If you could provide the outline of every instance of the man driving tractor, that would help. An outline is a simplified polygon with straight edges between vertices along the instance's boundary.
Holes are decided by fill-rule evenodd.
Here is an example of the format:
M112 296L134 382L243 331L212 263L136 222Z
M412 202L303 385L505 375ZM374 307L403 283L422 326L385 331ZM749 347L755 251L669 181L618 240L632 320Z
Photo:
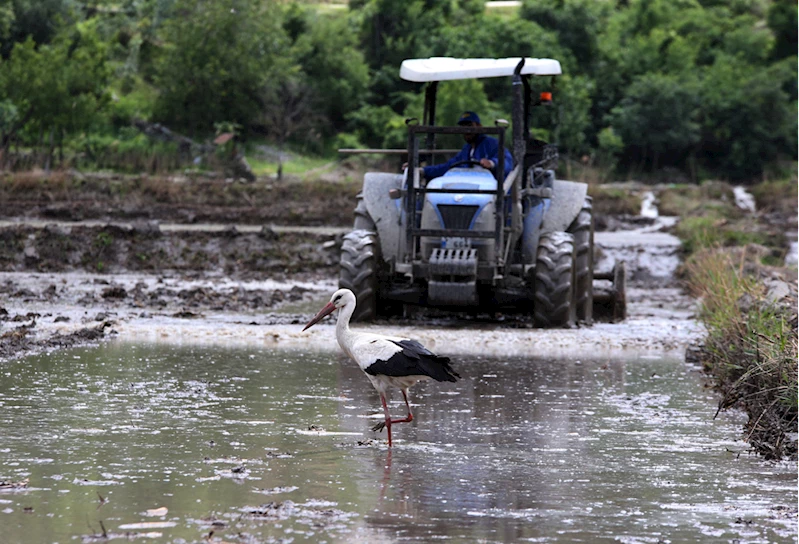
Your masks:
M496 177L496 167L498 163L499 144L495 138L482 134L468 133L463 135L466 143L459 153L443 164L426 166L423 170L426 179L431 180L444 174L455 164L466 161L478 161L482 167L492 171ZM456 122L460 126L470 126L477 127L481 126L480 119L476 113L471 111L465 111ZM509 151L505 149L504 169L506 178L513 168L513 160Z

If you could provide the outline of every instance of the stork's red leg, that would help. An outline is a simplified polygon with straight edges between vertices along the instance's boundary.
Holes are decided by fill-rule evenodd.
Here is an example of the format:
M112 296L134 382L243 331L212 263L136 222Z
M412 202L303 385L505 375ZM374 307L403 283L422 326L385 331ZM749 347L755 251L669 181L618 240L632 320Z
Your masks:
M387 430L388 442L389 447L393 446L392 445L392 439L391 426L392 422L386 400L385 396L381 393L380 395L385 416L385 426Z
M402 419L391 420L391 423L395 423L410 422L414 419L409 403L407 396L407 394L404 390L403 393L408 413L407 417ZM385 422L380 422L371 429L374 431L381 431L385 428L386 424Z
M392 420L391 423L396 423L409 422L413 421L413 415L409 403L406 390L403 389L402 392L405 402L407 410L407 414L406 418L402 419Z
M406 418L392 420L389 413L385 396L381 393L381 401L383 405L385 416L385 421L377 424L372 428L372 431L379 432L383 430L383 428L387 428L388 432L389 446L391 446L391 424L396 423L410 422L413 421L413 415L409 403L406 390L402 390L402 392L408 412Z

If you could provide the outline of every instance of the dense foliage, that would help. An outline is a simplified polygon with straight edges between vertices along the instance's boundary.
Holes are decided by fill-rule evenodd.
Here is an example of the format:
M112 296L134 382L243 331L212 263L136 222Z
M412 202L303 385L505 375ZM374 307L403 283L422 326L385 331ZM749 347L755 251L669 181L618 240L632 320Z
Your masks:
M487 9L480 0L350 0L348 7L275 0L0 0L0 158L31 156L35 162L78 161L96 165L100 155L153 144L132 125L137 119L157 123L202 142L221 126L236 126L244 139L265 138L281 147L289 144L314 153L329 153L338 146L402 146L404 117L421 117L423 87L399 80L399 65L404 58L434 56L531 56L559 58L564 70L555 87L555 107L533 119L536 136L558 142L563 152L623 173L675 168L694 180L714 176L738 180L756 179L775 171L797 159L797 2L789 0L523 0L519 9ZM445 122L464 109L478 110L487 119L510 116L508 81L443 82L439 95L439 120Z

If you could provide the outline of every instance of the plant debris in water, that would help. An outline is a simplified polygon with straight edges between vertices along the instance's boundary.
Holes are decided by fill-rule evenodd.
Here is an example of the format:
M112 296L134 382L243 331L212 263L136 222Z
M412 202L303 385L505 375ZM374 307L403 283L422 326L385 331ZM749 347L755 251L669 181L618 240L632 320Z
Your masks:
M112 322L104 321L98 325L86 328L64 335L57 333L40 339L34 334L35 322L30 326L22 326L6 332L0 335L0 359L5 359L27 353L33 353L55 349L62 349L80 345L90 344L101 340L105 334L105 329L112 326Z
M19 481L10 481L0 480L0 491L19 490L28 488L29 480L27 477L26 479Z

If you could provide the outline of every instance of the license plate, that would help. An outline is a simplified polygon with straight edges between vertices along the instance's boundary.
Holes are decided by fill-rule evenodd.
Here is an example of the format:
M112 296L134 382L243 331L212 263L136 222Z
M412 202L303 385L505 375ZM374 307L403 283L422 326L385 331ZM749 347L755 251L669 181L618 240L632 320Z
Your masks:
M471 247L471 242L469 239L460 237L452 237L448 238L444 238L444 249L465 249Z

